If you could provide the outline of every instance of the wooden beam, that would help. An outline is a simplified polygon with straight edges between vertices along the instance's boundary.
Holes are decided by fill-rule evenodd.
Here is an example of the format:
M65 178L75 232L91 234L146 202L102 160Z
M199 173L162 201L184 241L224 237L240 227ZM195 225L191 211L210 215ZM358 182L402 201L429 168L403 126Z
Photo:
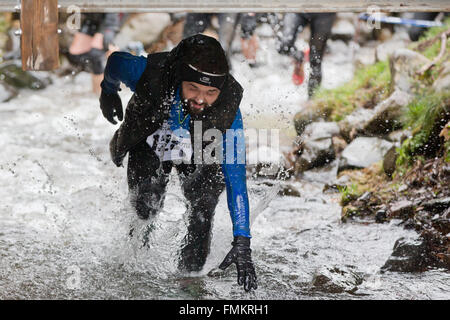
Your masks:
M60 10L66 12L70 5L75 5L83 12L365 12L370 6L376 6L383 12L422 12L439 11L450 12L450 0L404 0L59 0ZM15 11L19 0L0 0L0 11Z
M22 66L22 70L53 70L59 68L59 59L58 22L58 0L22 0L21 7L21 44Z

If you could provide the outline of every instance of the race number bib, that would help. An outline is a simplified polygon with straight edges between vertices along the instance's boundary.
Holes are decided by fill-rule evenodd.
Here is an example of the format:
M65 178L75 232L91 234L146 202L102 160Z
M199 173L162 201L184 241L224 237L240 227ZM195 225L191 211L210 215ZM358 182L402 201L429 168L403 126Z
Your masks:
M163 125L159 130L155 131L152 135L148 136L146 141L152 150L157 154L161 161L171 161L175 160L190 161L192 154L192 146L190 136L185 129L185 134L174 134L166 121Z

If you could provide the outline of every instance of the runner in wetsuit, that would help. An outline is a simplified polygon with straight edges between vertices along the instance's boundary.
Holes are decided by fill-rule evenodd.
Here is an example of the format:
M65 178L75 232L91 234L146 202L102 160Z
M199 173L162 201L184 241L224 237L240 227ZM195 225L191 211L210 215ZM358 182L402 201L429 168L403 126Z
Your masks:
M150 54L147 58L116 51L111 55L105 69L100 105L105 118L116 125L115 116L120 122L123 118L121 99L117 93L121 82L130 88L134 93L128 104L124 120L111 141L110 148L112 159L117 166L121 166L124 157L128 152L128 184L132 202L139 217L143 219L153 218L162 208L170 171L174 166L180 177L183 193L188 202L188 231L181 250L179 269L198 272L204 266L209 250L213 215L220 194L226 189L228 205L233 226L233 247L219 267L225 270L232 262L237 265L238 282L247 291L257 288L255 271L251 257L248 195L246 186L245 147L242 119L239 107L243 90L237 81L231 76L224 51L217 40L199 34L182 40L171 52ZM201 158L210 143L200 141L200 161L195 140L210 130L217 130L220 134L215 137L219 142L223 158L221 162L207 163ZM235 137L227 135L234 128Z
M294 59L294 65L293 82L298 85L304 81L303 65L305 58L304 52L295 48L295 42L297 38L297 34L302 31L308 23L311 29L311 35L309 43L310 50L309 57L311 73L308 85L308 96L311 97L316 89L320 84L322 79L322 73L321 66L327 40L331 36L331 31L336 15L335 13L286 13L283 19L283 25L281 35L279 39L280 43L278 50L280 53L288 55Z

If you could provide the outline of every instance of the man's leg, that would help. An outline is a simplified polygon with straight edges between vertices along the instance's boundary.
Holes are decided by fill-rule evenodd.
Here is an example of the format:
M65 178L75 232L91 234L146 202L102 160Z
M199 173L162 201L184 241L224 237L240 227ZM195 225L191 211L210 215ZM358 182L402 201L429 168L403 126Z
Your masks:
M326 47L326 43L331 34L331 31L336 15L335 13L311 13L311 18L310 59L311 74L308 85L308 95L310 98L322 81L322 75L321 66L324 53Z
M294 70L292 76L292 80L295 85L299 85L303 83L304 79L304 74L303 65L305 61L304 52L295 47L295 42L297 38L297 34L302 31L308 22L308 18L305 14L295 13L286 13L283 19L283 27L281 35L279 38L279 42L278 51L281 54L288 55L294 59Z
M417 41L427 28L424 28L416 26L411 26L408 29L408 33L411 41ZM413 19L422 20L427 20L431 21L434 20L439 13L437 12L415 12L413 16Z
M300 56L302 51L297 50L294 45L297 38L297 34L303 31L303 29L307 23L307 21L302 14L298 13L285 13L283 20L283 25L279 42L278 53L288 55L300 61L304 57Z
M160 162L159 157L152 151L147 143L143 140L139 145L129 152L128 167L127 176L131 202L139 218L144 219L148 219L157 215L162 208L169 176L172 166L172 162Z
M240 13L220 13L218 15L219 25L220 27L218 32L219 36L219 40L228 58L229 54L230 56L232 42L234 39L236 31L236 28L239 22L240 18Z
M220 195L225 188L224 178L221 169L219 165L205 165L198 166L196 171L186 170L186 167L178 166L177 169L180 174L183 192L189 204L187 213L188 219L187 233L183 241L180 256L179 265L179 269L189 271L200 271L206 261L209 250L211 238L211 230L213 217Z

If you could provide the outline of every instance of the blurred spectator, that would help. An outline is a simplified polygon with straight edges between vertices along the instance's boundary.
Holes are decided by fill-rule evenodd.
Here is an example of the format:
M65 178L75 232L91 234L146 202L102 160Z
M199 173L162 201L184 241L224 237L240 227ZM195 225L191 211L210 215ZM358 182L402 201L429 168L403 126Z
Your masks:
M410 26L408 29L408 33L411 40L413 41L417 41L427 28L422 27L418 26ZM413 15L413 19L420 20L426 20L431 21L435 19L438 16L439 12L415 12Z
M293 80L294 84L299 85L304 81L303 63L307 60L308 53L300 50L295 47L295 43L298 33L303 31L306 25L310 24L311 34L309 45L309 58L311 70L308 86L308 96L311 97L315 89L320 85L322 78L321 66L327 40L331 36L331 31L336 15L335 13L285 13L283 20L283 27L279 39L280 43L278 49L279 53L288 55L294 59L294 67Z
M114 45L114 39L120 28L121 14L117 13L85 13L83 17L81 28L75 35L67 55L69 61L73 64L92 74L92 91L98 94L101 92L100 84L103 78L103 72L107 57L113 52L120 49Z

